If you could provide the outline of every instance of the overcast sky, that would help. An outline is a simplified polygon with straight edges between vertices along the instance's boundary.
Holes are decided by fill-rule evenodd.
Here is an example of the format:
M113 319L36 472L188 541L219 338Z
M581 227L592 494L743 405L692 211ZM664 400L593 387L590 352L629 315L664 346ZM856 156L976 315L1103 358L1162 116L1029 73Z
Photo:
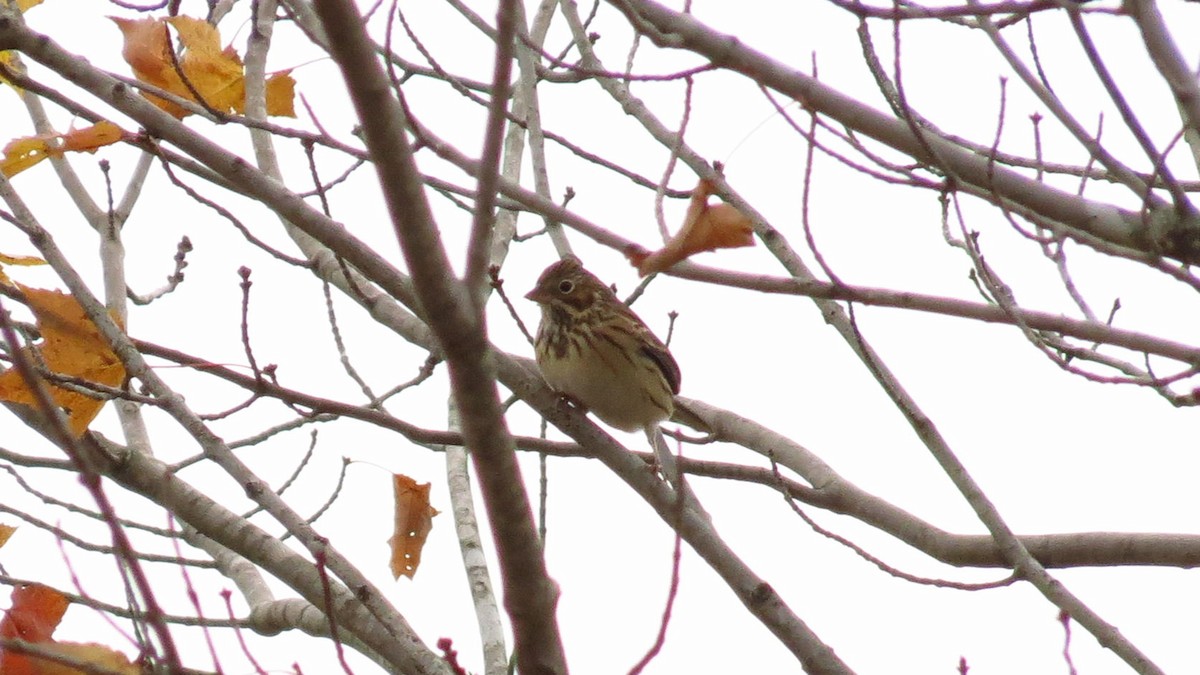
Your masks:
M1027 343L1016 328L892 309L855 307L860 327L1018 534L1106 531L1198 533L1196 414L1139 387L1090 383L1063 371ZM683 394L756 420L815 452L846 479L951 533L983 534L984 528L867 371L806 298L762 295L661 276L633 307L664 338L670 311L678 312L670 347L683 371ZM974 674L1067 672L1058 610L1028 585L972 593L901 582L807 527L771 489L697 478L692 482L722 536L845 661L861 673L952 673L963 656ZM187 281L177 292L131 316L130 334L224 363L242 363L237 267L253 268L252 331L260 361L279 364L282 383L333 398L362 400L336 360L318 281L251 248L223 219L189 201L156 170L125 231L131 283L140 293L162 283L181 235L194 241ZM549 460L547 563L563 594L558 614L572 671L586 675L627 671L654 639L671 575L672 532L624 484L593 459ZM442 456L363 423L323 425L309 466L289 495L307 514L329 495L343 456L354 460L339 498L316 525L385 592L428 643L451 636L467 669L479 669L478 638L449 513L436 517L416 580L390 580L385 543L392 529L390 470L433 483L433 506L449 511ZM845 283L978 300L966 256L944 243L936 194L880 183L819 155L809 203L809 222L822 256ZM725 163L728 181L807 258L800 212L806 145L749 82L726 74L697 75L687 140L699 153ZM664 650L647 673L796 672L796 660L685 546L680 592ZM848 15L823 3L696 1L692 12L710 25L806 72L816 57L821 80L882 110ZM1052 569L1053 574L1169 672L1188 672L1197 662L1197 578L1186 569ZM942 128L989 144L996 133L1001 88L995 53L979 34L941 24L905 24L902 62L909 101ZM1102 316L1118 298L1117 326L1188 342L1197 332L1195 295L1159 273L1069 244L1072 279ZM544 88L544 126L652 179L660 179L669 155L592 83ZM552 197L573 187L572 211L650 248L659 244L652 192L552 147ZM965 197L964 215L987 257L1024 308L1077 314L1052 264L988 205ZM1138 169L1146 171L1061 19L1038 17L1038 53L1055 90L1090 129L1104 112L1106 145ZM1179 126L1173 104L1126 19L1104 15L1088 22L1114 73L1162 148ZM100 66L126 75L118 30L102 14L132 15L112 5L51 0L28 13L31 24ZM270 69L293 67L299 90L334 136L351 141L352 118L335 69L286 24L278 27ZM121 602L108 565L27 525L0 556L9 575L72 587L66 563L92 560L106 584L77 569L87 591ZM14 177L14 184L98 292L100 287L95 237L68 203L47 164ZM425 355L374 325L352 302L338 300L339 318L353 359L377 391L414 377ZM469 25L435 3L402 3L408 21L444 67L483 81L491 75L491 52ZM811 508L806 513L905 573L961 581L1000 580L1005 570L961 570L942 565L859 522ZM427 125L472 156L478 156L482 112L448 88L415 77L405 91ZM401 259L369 170L331 192L332 215L392 260ZM532 329L537 307L521 298L556 254L544 236L514 246L502 276L522 318ZM328 644L288 636L255 642L258 661L277 673L299 658L305 673L335 672ZM392 403L392 413L430 428L445 425L445 370ZM568 233L584 264L624 295L639 281L620 253ZM286 477L310 445L308 430L295 430L246 452L272 478ZM1030 115L1044 109L1010 81L1002 147L1031 155ZM199 375L166 373L201 413L228 408L242 396ZM785 275L762 245L698 256L696 262L718 268ZM1123 673L1127 667L1074 625L1070 654L1080 674ZM275 218L265 209L206 187L206 194L232 206L258 236L293 253ZM601 6L597 47L610 70L623 69L630 41L612 9ZM679 125L682 83L634 83L633 89L669 127ZM125 148L73 158L94 197L104 198L97 159L110 159L118 187L136 158ZM161 412L147 413L159 457L177 462L198 450ZM470 215L437 195L431 197L453 261L460 262ZM59 632L66 639L127 645L91 613L76 607ZM282 406L260 403L261 411L214 425L228 441L290 416ZM500 350L533 355L502 304L493 303L488 331ZM237 486L208 466L180 474L240 510L248 506ZM635 71L665 74L700 61L640 45ZM77 521L60 509L40 506L0 473L0 496L52 523ZM765 459L739 447L715 444L684 449L688 456L765 466ZM55 453L0 410L0 446ZM1087 156L1046 123L1042 151L1055 162L1082 164ZM0 91L4 139L31 132L19 97ZM285 146L285 177L296 191L311 185L302 151ZM29 254L33 249L14 228L0 225L0 253ZM158 570L174 611L188 612L176 571ZM248 157L245 133L190 120ZM536 415L517 402L508 420L516 433L537 435ZM207 616L224 616L217 578L199 587ZM190 667L210 668L199 634L183 630ZM1196 25L1198 7L1168 1L1169 26ZM242 50L247 30L244 6L220 28ZM474 182L435 160L422 168L470 187ZM119 499L146 522L167 525L140 500ZM117 416L107 409L92 427L119 439ZM57 286L49 273L33 270L13 275L32 285ZM537 457L525 456L522 463L536 506ZM1090 184L1087 195L1133 207L1124 196ZM687 202L667 200L666 223L677 228ZM559 54L567 32L556 19L546 51ZM890 54L890 23L873 25L881 54ZM670 187L688 190L696 177L678 168ZM347 167L340 156L321 168L327 178ZM617 434L631 449L645 450L643 437ZM231 646L225 672L245 672ZM541 220L524 214L519 231L540 229ZM1194 180L1196 170L1180 163L1179 176ZM355 656L355 673L375 668Z

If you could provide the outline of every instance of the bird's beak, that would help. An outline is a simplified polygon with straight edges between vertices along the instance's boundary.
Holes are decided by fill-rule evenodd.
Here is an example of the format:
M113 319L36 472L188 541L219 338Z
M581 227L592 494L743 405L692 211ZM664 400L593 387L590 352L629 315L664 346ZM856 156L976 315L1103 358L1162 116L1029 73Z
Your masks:
M536 287L527 293L524 297L535 302L541 303L545 302L549 299L544 290L539 287Z

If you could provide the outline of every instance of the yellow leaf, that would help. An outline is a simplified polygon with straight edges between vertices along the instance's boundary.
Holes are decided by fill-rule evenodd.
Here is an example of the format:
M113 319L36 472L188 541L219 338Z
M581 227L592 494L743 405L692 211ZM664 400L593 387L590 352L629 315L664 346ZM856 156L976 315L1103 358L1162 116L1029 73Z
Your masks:
M285 70L271 75L266 82L266 109L268 115L275 116L296 117L294 106L294 92L296 83L290 74L290 70Z
M176 30L185 49L181 66L188 80L201 94L210 107L223 111L229 111L244 99L244 69L240 58L233 49L221 50L220 37L216 28L202 20L184 16L177 16L166 19Z
M174 27L178 33L180 41L184 47L195 55L203 56L207 58L220 58L221 52L219 31L215 27L203 20L186 16L173 16L165 19L164 21Z
M14 256L5 254L0 251L0 265L33 266L43 265L48 264L43 259L33 256Z
M21 68L16 58L17 52L10 50L0 51L0 63L6 68L11 71L21 72ZM12 84L7 78L2 75L3 71L0 71L0 84ZM18 92L23 92L21 88L12 85Z
M15 5L20 12L24 12L33 7L41 4L44 0L15 0ZM9 0L3 0L4 4L12 5L13 3Z
M3 265L24 266L29 266L46 265L45 261L39 258L31 256L11 256L0 252L0 285L12 287L12 280L4 273Z
M59 156L68 151L82 151L93 152L100 147L112 144L120 140L123 135L122 130L111 122L102 121L94 125L62 134L45 134L15 139L4 147L4 158L0 160L0 171L6 176L10 177L34 165L48 157Z
M412 478L399 474L394 474L395 515L395 529L393 537L388 540L392 551L390 565L394 578L404 575L412 579L420 563L421 553L427 537L432 527L432 517L438 514L437 510L431 507L429 501L430 483L418 484Z
M50 150L46 139L34 136L15 139L7 144L4 148L4 158L0 160L0 170L6 177L10 177L36 164L50 155Z
M16 527L0 524L0 546L2 548L16 530Z
M42 338L38 351L47 368L52 372L114 387L121 385L126 377L124 367L73 296L56 291L26 287L18 284L35 316ZM81 435L103 406L106 400L49 384L52 399L66 412L71 430L76 436ZM11 368L0 374L0 399L36 407L36 398L20 373Z
M133 20L111 17L125 36L123 56L139 80L166 90L190 101L197 101L193 89L201 95L206 106L224 112L243 112L245 96L244 66L240 57L232 47L221 49L218 29L202 20L183 15L164 19L149 18ZM294 80L284 71L269 78L267 84L268 114L293 116ZM147 93L148 99L173 116L181 118L191 113L180 106ZM177 66L172 60L167 30L168 24L174 28L184 49Z

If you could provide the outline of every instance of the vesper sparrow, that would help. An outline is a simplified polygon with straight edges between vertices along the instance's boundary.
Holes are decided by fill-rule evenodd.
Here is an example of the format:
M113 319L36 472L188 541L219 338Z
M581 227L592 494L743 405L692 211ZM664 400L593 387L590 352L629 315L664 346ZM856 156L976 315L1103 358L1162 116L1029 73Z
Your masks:
M680 391L680 369L668 349L626 305L619 300L611 289L583 267L578 258L568 257L549 266L541 275L535 287L526 297L538 303L542 313L535 344L536 360L548 384L557 391L593 413L610 426L625 431L645 430L649 433L674 412L673 395Z

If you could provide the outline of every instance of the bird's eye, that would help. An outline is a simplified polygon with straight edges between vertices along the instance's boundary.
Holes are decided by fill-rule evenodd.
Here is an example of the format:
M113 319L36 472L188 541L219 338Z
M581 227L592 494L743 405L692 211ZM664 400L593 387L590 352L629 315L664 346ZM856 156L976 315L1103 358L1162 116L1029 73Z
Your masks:
M575 286L574 282L567 280L563 280L559 283L558 288L559 292L563 294L569 294L573 290Z

